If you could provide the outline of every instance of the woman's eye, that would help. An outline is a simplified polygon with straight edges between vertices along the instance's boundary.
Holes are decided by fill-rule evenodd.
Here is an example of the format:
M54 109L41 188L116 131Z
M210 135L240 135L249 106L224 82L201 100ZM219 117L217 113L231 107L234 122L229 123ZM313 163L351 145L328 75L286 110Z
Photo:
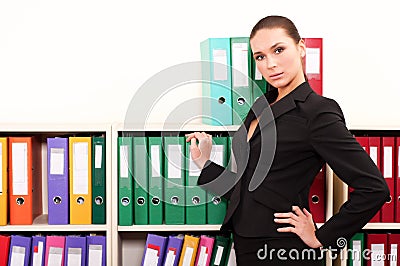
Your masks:
M264 59L265 57L263 55L259 55L255 57L256 62L257 61L260 61Z
M280 47L276 48L274 52L276 53L274 54L281 54L279 53L283 52L284 49Z

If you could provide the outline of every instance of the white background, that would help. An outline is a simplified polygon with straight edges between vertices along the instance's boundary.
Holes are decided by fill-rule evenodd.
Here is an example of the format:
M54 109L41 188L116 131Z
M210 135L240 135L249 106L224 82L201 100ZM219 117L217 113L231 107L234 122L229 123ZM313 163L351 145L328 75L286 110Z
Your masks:
M221 0L183 1L173 0L147 1L57 0L0 0L0 123L93 123L123 122L127 108L136 90L147 80L159 71L177 64L200 59L200 42L211 37L225 37L248 36L253 25L264 16L274 14L283 15L293 19L302 37L322 37L324 41L323 53L324 59L324 96L336 99L343 109L349 127L400 126L397 104L399 100L400 52L398 28L400 24L400 18L395 1L335 1L305 0L301 1L285 0L276 1L264 0L233 1ZM160 122L168 111L187 99L201 95L201 85L181 86L159 101L156 107L158 111L151 115L151 121Z

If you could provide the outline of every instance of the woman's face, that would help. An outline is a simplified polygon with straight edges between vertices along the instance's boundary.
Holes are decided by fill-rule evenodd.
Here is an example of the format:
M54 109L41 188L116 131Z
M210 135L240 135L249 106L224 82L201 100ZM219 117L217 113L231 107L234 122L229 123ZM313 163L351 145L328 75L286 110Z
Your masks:
M293 89L305 81L302 66L302 62L301 58L305 56L305 46L303 40L296 44L294 40L287 35L284 29L280 28L274 28L272 29L262 29L257 31L257 32L250 41L251 48L253 52L253 56L256 62L256 65L258 69L269 84L276 88L283 89Z

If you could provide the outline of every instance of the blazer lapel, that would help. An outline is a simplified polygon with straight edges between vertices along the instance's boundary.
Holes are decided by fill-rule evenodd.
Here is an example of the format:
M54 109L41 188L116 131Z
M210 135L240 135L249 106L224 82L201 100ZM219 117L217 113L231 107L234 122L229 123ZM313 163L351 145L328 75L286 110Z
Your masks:
M294 90L280 100L273 104L270 108L266 107L264 108L259 116L259 125L256 129L252 137L252 138L259 134L262 129L275 120L284 114L296 108L296 104L295 101L304 101L312 91L307 82L305 82L300 85ZM267 102L271 102L269 98Z

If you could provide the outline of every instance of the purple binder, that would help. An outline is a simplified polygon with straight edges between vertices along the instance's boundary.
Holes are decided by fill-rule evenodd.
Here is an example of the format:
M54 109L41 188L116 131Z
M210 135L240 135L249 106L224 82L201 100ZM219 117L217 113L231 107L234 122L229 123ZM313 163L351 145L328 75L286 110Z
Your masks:
M9 255L8 266L13 265L20 263L24 262L23 263L24 266L28 266L29 265L29 261L31 244L31 237L28 237L16 235L11 235Z
M48 224L69 224L69 193L68 162L68 138L47 138L47 164L48 186Z
M141 266L152 265L162 266L163 262L164 250L165 250L167 238L166 237L153 234L148 234L144 251L144 253Z
M32 236L32 243L30 261L30 265L34 265L33 262L37 260L41 260L41 264L40 265L44 266L45 264L45 248L46 238L43 236Z
M87 265L94 266L106 266L106 237L104 236L88 236L86 237L87 249Z
M183 241L183 236L169 236L168 238L167 245L165 249L165 251L162 265L171 266L176 266L178 265L182 247Z
M76 236L66 236L65 243L65 248L64 265L68 265L68 261L71 260L69 265L84 266L86 265L86 237Z

